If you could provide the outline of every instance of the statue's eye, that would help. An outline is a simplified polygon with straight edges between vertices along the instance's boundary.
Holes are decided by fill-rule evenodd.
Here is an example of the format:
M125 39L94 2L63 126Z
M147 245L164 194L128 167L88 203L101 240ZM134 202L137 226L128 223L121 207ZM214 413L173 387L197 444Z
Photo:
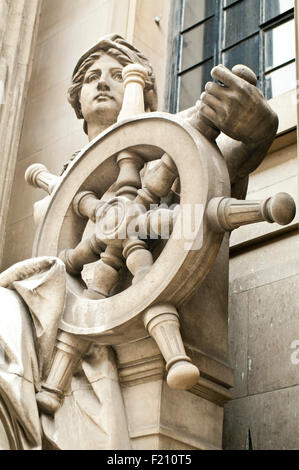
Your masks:
M115 79L117 81L122 82L123 80L122 76L122 72L120 71L118 71L113 74L113 79Z
M88 83L98 79L99 78L97 74L93 73L93 74L88 75L85 80Z

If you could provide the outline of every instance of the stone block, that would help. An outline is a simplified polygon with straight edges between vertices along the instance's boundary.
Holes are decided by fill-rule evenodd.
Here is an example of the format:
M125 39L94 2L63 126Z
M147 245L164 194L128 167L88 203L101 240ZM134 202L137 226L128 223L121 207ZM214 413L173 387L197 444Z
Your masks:
M220 250L214 263L209 273L195 293L179 310L181 318L181 325L182 337L187 345L194 346L205 354L210 355L226 363L227 357L227 311L228 255L228 245L227 238L225 237ZM210 295L211 291L215 292L213 296Z
M27 168L34 163L41 163L45 165L49 171L57 175L61 174L64 163L69 160L74 152L80 150L87 142L87 138L80 129L55 142L44 148L40 151L26 158L19 161L17 165L14 177L14 186L19 191L13 191L10 203L10 207L8 219L8 224L10 225L33 214L33 203L47 196L45 191L31 187L25 182L24 175Z
M254 172L250 176L248 188L248 196L252 193L262 190L278 182L284 181L296 174L296 147L295 143L283 148L268 154L264 160Z
M234 255L230 260L230 293L234 294L248 290L286 278L294 275L299 274L299 258L297 254L299 251L299 236L297 230L275 239L272 243L265 242L243 252Z
M157 380L159 381L138 384L133 387L127 387L123 388L123 396L126 409L127 419L130 438L134 438L141 434L148 434L150 429L158 425L159 421L162 387L162 380Z
M186 391L172 391L162 379L145 383L123 388L123 394L127 417L130 437L133 449L220 449L222 440L223 407L217 405Z
M235 398L247 395L247 375L248 353L248 310L249 296L248 292L242 292L242 293L231 295L229 299L229 319L228 342L228 361L234 372L234 387L231 391L233 397Z
M296 92L295 88L288 91L268 101L271 107L279 116L279 123L278 134L288 131L296 126L297 121L296 118L296 108L295 104L296 100Z
M99 9L108 0L76 0L76 8L73 8L73 0L51 0L51 2L44 2L42 9L39 28L38 43L42 43L58 33L60 31L69 27L76 22L82 21L82 16L91 12L96 9Z
M110 29L113 23L113 8L110 1L106 1L89 2L89 8L85 9L81 1L78 8L69 8L72 12L67 22L65 22L64 13L64 9L59 17L60 22L56 23L60 26L55 35L55 26L50 26L51 35L48 39L38 44L33 72L30 85L28 100L35 98L50 88L56 87L60 82L68 80L69 83L75 65L79 57L95 43L97 42L98 38L104 35L115 31ZM116 31L120 34L125 32L126 20L126 15L124 11L122 18L123 27ZM60 5L56 10L60 10ZM74 21L70 20L74 17ZM61 2L65 5L66 2Z
M144 52L147 57L149 57L154 68L158 85L158 97L159 109L163 109L164 89L166 79L165 68L165 51L167 50L168 42L168 23L169 19L171 2L167 1L154 0L145 2L142 0L138 0L136 4L136 8L134 30L134 44ZM155 16L161 20L157 25L154 20Z
M8 268L13 264L17 262L31 257L33 241L34 237L35 229L32 217L28 217L8 226L6 234L6 240L3 257L1 271Z
M164 381L163 388L163 393L161 407L161 426L170 429L176 430L177 434L184 438L187 444L188 440L191 444L197 442L197 448L202 448L206 444L206 449L221 448L222 442L222 433L223 407L197 396L187 391L179 391L171 390Z
M20 143L19 154L18 160L20 160L40 151L47 146L54 142L67 136L80 129L82 133L82 122L77 119L74 112L71 107L67 102L66 93L69 83L69 79L62 82L57 86L40 95L29 103L26 108L22 135Z
M293 364L291 360L292 349L291 345L294 340L299 340L298 298L296 294L299 289L299 276L297 275L249 291L248 366L248 391L250 395L292 386L299 384L299 367Z
M129 6L129 0L98 0L76 0L76 8L73 7L73 0L51 0L51 2L44 2L41 16L38 41L39 45L63 30L70 27L76 23L81 23L84 18L97 12L101 12L110 28L111 32L117 32L124 36L126 35L127 21ZM113 11L117 6L117 14ZM97 36L100 37L100 31Z
M19 221L27 218L32 216L33 212L33 204L37 201L45 197L46 193L39 189L34 191L24 180L24 175L27 167L33 163L38 161L36 155L34 155L23 160L17 165L16 170L14 177L14 187L19 189L17 191L13 191L12 196L10 202L10 208L8 216L8 227Z
M225 406L224 421L223 448L226 450L245 450L248 430L250 427L253 449L256 450L299 450L299 434L298 422L299 404L299 387L297 386L266 393L260 394L233 400Z
M250 175L247 197L248 200L256 200L263 199L270 197L279 192L288 192L296 201L297 197L297 170L296 145L289 145L288 147L269 154L266 158L254 173ZM278 231L283 228L279 225L274 223L270 224L264 222L256 224L241 227L232 233L230 241L230 246L235 246L240 244ZM291 223L298 221L298 215Z

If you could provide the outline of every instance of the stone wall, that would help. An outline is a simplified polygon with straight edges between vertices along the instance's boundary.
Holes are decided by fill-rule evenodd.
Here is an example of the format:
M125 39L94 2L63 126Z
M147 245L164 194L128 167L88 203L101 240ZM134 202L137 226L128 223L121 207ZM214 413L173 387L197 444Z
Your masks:
M163 97L164 89L165 71L167 60L167 41L170 1L146 0L76 0L76 9L73 0L43 0L41 15L32 73L25 110L25 114L13 184L6 231L5 247L2 265L2 270L18 261L30 257L34 233L32 214L32 206L35 201L42 198L45 194L26 185L24 178L24 172L31 163L39 162L45 164L51 172L60 173L64 162L68 160L73 153L87 143L87 139L82 129L82 121L78 121L66 98L66 94L73 68L78 58L103 35L113 32L121 34L138 47L150 58L155 70L159 87L159 98ZM154 20L155 16L160 18L158 25Z
M0 178L0 261L3 254L5 231L9 209L9 204L12 188L24 113L34 51L35 47L41 0L0 0L0 141L1 155Z
M292 90L270 102L274 107L280 118L278 137L267 157L259 168L250 176L248 199L264 198L281 191L289 192L297 202L297 217L287 230L281 230L279 226L260 224L235 231L231 239L232 252L230 264L229 329L229 361L234 370L235 386L233 390L233 400L225 406L224 421L223 445L225 449L245 449L248 444L247 437L250 428L253 449L260 450L298 449L299 437L298 423L299 403L299 367L298 360L299 316L298 286L299 278L298 190L298 142L296 138L296 111L299 116L298 90ZM299 51L299 9L295 1L295 11L297 42L297 58ZM297 78L299 73L297 59Z
M299 435L297 419L299 408L299 365L292 362L292 343L299 338L299 305L297 293L299 286L299 240L298 227L296 220L287 233L279 231L279 227L274 225L267 228L261 225L250 228L237 230L232 238L232 244L239 242L233 250L230 261L229 342L229 361L234 370L235 386L233 390L233 400L225 406L224 449L245 449L248 430L250 427L253 449L298 449ZM250 177L248 199L262 199L280 191L289 192L296 200L297 188L297 155L296 142L269 154L257 171Z
M293 235L283 236L270 244L262 244L250 252L235 256L231 261L231 272L236 277L232 280L229 312L230 316L230 360L235 369L235 387L233 393L234 398L225 408L224 449L244 449L248 430L250 427L254 449L298 449L299 432L297 418L299 410L299 365L292 362L292 342L299 339L299 324L297 295L299 284L299 259L298 255L299 237L295 232Z

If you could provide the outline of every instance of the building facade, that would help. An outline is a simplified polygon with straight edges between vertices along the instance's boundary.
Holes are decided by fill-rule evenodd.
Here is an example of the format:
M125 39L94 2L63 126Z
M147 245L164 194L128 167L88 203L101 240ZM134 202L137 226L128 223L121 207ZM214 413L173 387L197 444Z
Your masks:
M297 131L298 99L296 85L296 57L298 53L299 9L296 0L157 0L0 0L1 21L0 26L0 99L0 138L3 154L0 175L1 181L0 230L1 270L19 261L30 257L34 234L32 205L44 195L28 186L24 180L24 172L29 165L36 162L44 163L51 172L60 174L64 163L88 141L82 130L82 125L67 102L66 93L76 59L103 35L116 31L150 57L157 78L160 110L175 112L192 105L198 99L213 66L221 62L230 68L238 62L252 67L259 79L258 85L281 120L277 136L264 161L250 177L247 199L262 199L284 190L297 199L298 190ZM232 234L230 242L229 361L234 370L233 399L225 406L223 444L224 449L246 449L249 431L254 449L299 449L299 434L297 422L299 411L299 307L297 291L299 281L298 222L297 217L288 227L263 223L238 229Z

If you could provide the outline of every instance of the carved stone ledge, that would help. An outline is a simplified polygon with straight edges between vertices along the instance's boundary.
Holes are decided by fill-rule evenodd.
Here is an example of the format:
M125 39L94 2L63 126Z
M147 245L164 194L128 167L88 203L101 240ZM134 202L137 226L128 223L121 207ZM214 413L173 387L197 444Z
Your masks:
M158 348L153 339L149 337L146 337L141 340L131 343L118 345L114 347L118 361L118 367L120 382L123 387L134 386L138 384L162 379L165 374L165 362Z
M119 372L120 382L123 387L131 387L136 385L142 383L164 379L166 375L165 370L165 362L160 354L151 358L148 358L119 366ZM209 378L200 376L198 382L189 392L212 402L220 406L224 406L228 401L232 399L232 396L228 389L224 386L216 383Z
M137 384L163 379L165 374L165 362L161 355L158 355L153 357L121 365L118 370L119 370L119 374L120 382L123 387L133 386Z
M130 438L132 441L132 445L133 449L137 448L133 443L140 438L155 438L158 440L163 442L163 438L166 438L176 442L178 445L180 450L186 450L184 449L193 450L221 450L221 448L213 445L205 440L196 437L177 430L175 430L163 425L158 426L149 426L145 428L141 428L130 432ZM161 449L164 447L156 447Z
M229 365L218 360L198 350L194 349L185 344L186 354L191 358L193 363L200 369L201 373L201 377L208 381L220 386L228 390L234 386L233 373L233 369Z
M161 380L166 380L165 362L156 345L152 338L148 337L136 342L115 346L115 350L118 358L118 368L120 380L122 387L133 387L139 384ZM229 390L233 385L233 373L230 367L198 351L186 346L186 353L191 357L193 362L201 371L201 375L196 385L191 388L189 392L197 396L205 399L221 407L231 399L231 394Z
M224 387L213 382L208 379L200 376L198 382L190 391L196 395L208 400L218 405L223 406L230 400L232 399L231 393Z

